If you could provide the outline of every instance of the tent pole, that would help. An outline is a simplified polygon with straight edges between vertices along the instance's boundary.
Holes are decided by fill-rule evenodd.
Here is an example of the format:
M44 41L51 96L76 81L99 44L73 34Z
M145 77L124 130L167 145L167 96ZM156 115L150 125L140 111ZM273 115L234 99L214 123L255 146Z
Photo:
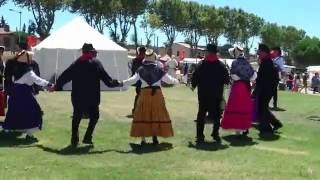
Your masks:
M119 82L120 76L120 74L118 65L116 59L115 52L113 52L113 58L114 64L117 70L117 79ZM121 92L122 91L122 87L120 87L119 91Z
M59 49L57 49L56 59L55 72L54 82L55 81L54 83L56 84L57 80L58 72L58 66L59 62L58 64L59 58Z

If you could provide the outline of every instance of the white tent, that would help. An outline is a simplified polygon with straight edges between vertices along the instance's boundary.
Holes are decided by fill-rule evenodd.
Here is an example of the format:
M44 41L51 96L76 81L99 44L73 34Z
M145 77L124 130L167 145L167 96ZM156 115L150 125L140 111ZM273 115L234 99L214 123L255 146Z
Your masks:
M128 57L127 50L117 44L104 36L90 26L81 18L76 18L64 26L33 48L35 54L33 58L38 62L41 74L41 77L53 81L73 62L81 55L81 48L84 43L92 43L98 54L97 58L99 59L110 76L114 79L122 80L128 78ZM64 86L64 90L71 90L71 85L70 83ZM102 83L101 89L104 90L109 90L109 88ZM115 88L112 90L119 89L120 88Z

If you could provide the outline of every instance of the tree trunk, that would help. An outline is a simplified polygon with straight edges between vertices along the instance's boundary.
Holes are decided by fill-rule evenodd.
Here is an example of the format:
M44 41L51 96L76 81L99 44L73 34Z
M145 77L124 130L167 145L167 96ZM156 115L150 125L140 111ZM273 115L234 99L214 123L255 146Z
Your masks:
M135 44L136 54L138 54L137 50L138 48L138 36L137 32L136 21L133 22L134 32L134 39L135 43L134 41Z

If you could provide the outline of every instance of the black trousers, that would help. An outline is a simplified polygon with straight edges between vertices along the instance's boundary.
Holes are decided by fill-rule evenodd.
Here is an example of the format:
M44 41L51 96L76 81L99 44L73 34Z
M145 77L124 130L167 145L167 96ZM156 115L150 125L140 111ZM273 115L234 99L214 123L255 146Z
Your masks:
M272 126L270 125L274 125L273 126L280 123L281 122L277 119L276 118L269 109L269 103L271 99L273 96L273 94L269 93L271 94L260 94L257 96L258 100L258 112L259 126L260 132L271 132L272 130Z
M278 103L277 105L278 99L278 89L279 81L273 89L272 91L273 97L272 95L273 99L273 107L276 108L278 107Z
M211 99L213 100L209 103L203 102L202 103L200 99L199 102L199 108L197 116L197 139L204 139L204 134L203 134L205 123L205 118L207 113L208 113L208 117L213 120L213 127L212 136L219 135L220 121L222 113L222 110L220 106L221 104L222 98L217 98L215 99Z
M89 123L87 128L86 133L84 137L86 139L91 139L94 130L99 118L99 106L91 106L87 107L74 107L72 123L72 137L74 138L78 138L79 126L82 118L84 114L87 114L89 118Z

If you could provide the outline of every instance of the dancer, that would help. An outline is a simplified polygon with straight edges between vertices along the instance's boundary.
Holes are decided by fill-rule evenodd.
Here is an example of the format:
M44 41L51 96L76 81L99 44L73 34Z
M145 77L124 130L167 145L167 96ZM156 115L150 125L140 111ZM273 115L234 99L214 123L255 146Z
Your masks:
M220 121L222 110L220 106L223 98L224 85L229 83L229 74L227 69L225 65L218 59L217 54L217 46L213 44L208 44L206 50L207 54L205 58L202 62L196 69L192 77L192 89L198 88L198 98L199 108L196 123L197 134L196 141L197 144L204 142L205 137L203 133L204 129L206 112L208 112L209 118L213 120L213 129L212 134L214 141L220 142L221 140L219 135Z
M229 50L230 55L236 58L236 59L232 64L230 72L233 82L231 88L230 94L224 113L221 123L221 127L224 129L231 129L236 130L237 134L243 133L245 136L248 132L248 130L251 126L253 119L253 103L251 99L251 86L250 81L254 81L257 76L255 72L249 63L245 58L244 54L243 49L239 47L231 48Z
M173 78L159 68L156 62L156 58L155 54L152 49L147 49L145 58L142 65L131 78L123 81L123 85L131 85L135 83L140 80L141 82L141 91L137 101L137 105L134 113L133 120L130 133L131 137L142 137L141 144L142 145L146 144L146 137L153 137L153 144L159 144L157 136L164 137L169 137L173 136L173 131L170 117L165 105L164 97L162 93L161 86L161 80L169 84L176 84L180 82Z
M274 65L270 57L270 51L269 47L263 44L259 44L258 53L259 58L261 62L259 69L257 74L256 85L254 93L256 95L258 106L258 111L259 129L261 135L272 133L283 126L281 122L270 112L269 107L269 103L271 99L274 94L273 91L276 87L279 81L278 71Z
M38 77L32 69L31 65L31 61L30 52L24 50L17 54L16 59L9 60L6 66L5 71L5 81L6 92L9 96L8 109L5 120L3 126L4 131L7 132L14 131L26 133L26 140L33 142L35 142L38 140L33 135L36 131L41 130L42 126L42 112L40 106L36 100L33 93L32 86L34 83L38 85L43 87L52 88L53 85L47 81Z
M85 144L93 145L92 139L92 135L99 118L100 90L100 80L102 80L106 85L110 87L114 87L119 86L119 82L116 80L112 80L108 74L103 67L100 61L96 59L97 51L94 49L92 44L85 43L82 48L82 56L80 57L64 71L58 79L56 85L55 90L61 91L63 87L67 82L72 81L72 88L71 97L73 108L72 128L71 143L72 146L77 146L79 141L79 134L78 130L83 114L88 114L89 118L89 124L82 142Z

